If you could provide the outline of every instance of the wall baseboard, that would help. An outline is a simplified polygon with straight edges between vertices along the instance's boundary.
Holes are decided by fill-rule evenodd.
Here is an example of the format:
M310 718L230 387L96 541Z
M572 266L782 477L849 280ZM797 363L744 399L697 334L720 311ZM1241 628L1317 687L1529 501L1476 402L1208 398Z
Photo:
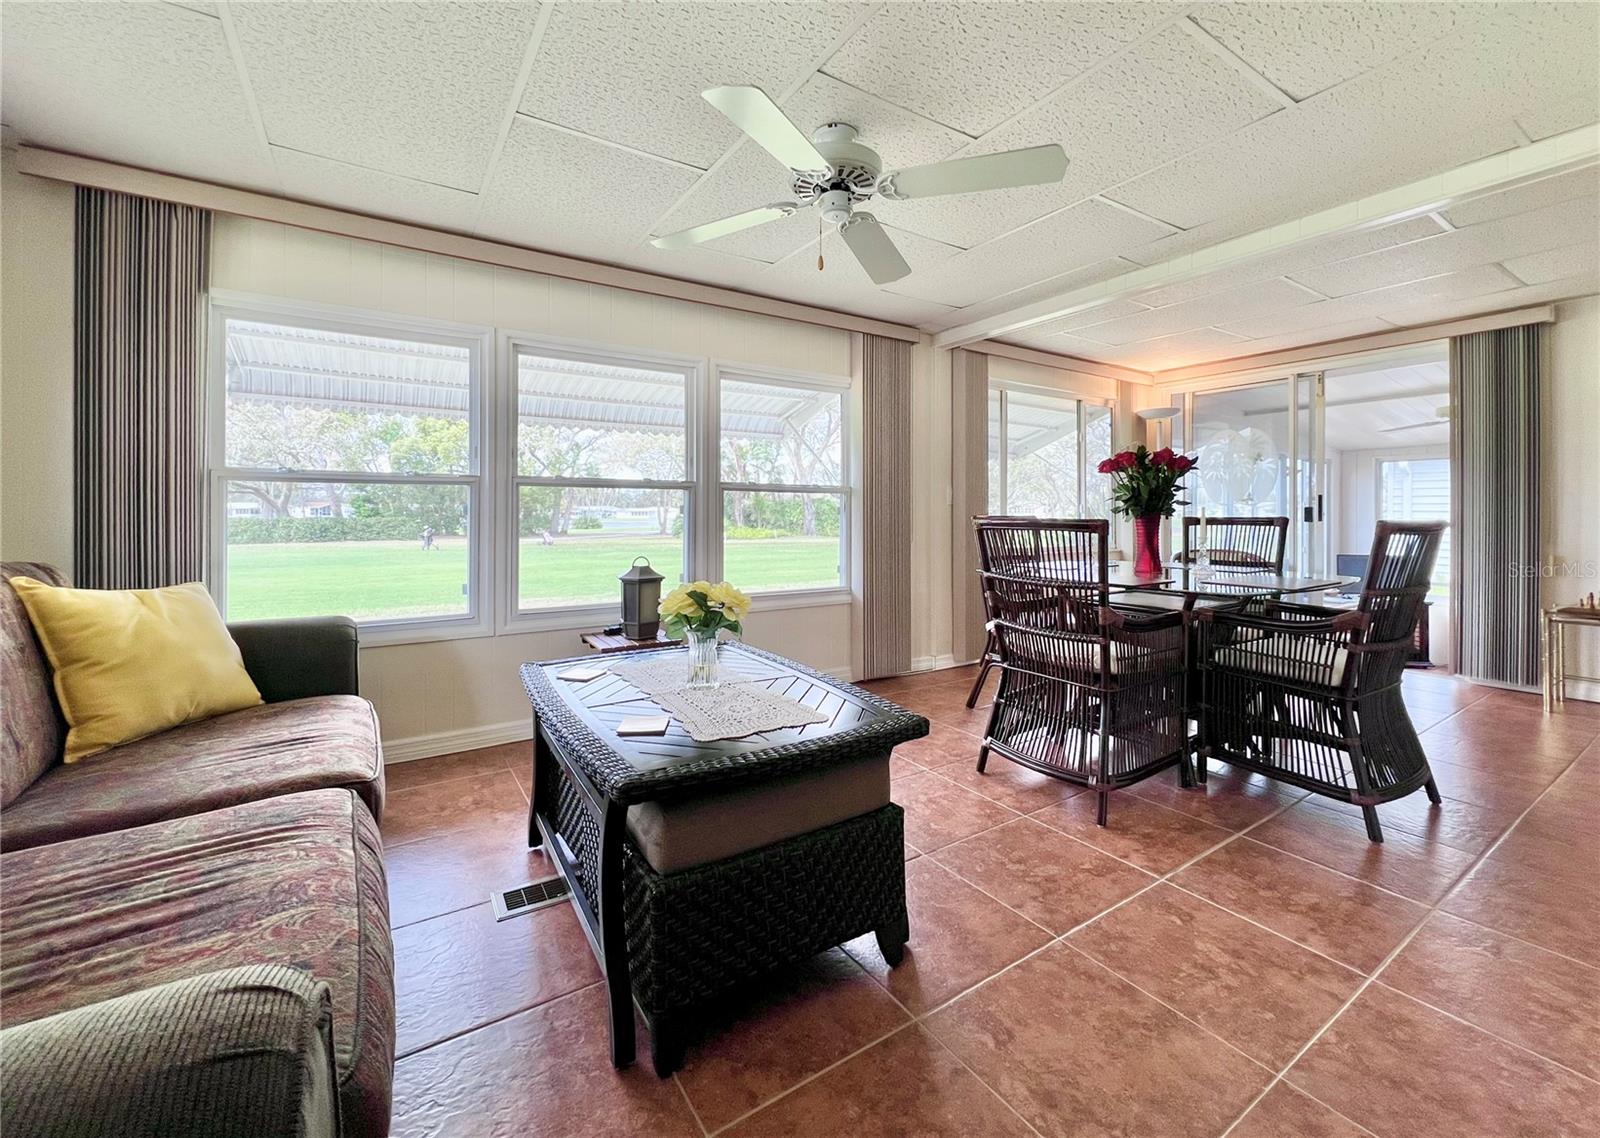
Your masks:
M944 655L915 657L911 661L911 672L918 672L940 670L955 667L957 663L953 655L949 654Z
M383 741L385 765L397 764L452 753L531 739L531 717L513 721Z

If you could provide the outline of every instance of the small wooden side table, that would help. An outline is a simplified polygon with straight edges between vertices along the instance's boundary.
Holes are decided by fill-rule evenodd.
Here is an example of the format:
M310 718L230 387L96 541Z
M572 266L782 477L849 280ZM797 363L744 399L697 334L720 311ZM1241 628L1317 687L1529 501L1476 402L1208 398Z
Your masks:
M613 634L598 632L583 633L580 637L581 642L588 648L597 653L606 654L652 649L674 643L664 630L659 630L653 639L631 640L621 633Z
M1600 628L1600 610L1570 606L1549 608L1542 611L1542 639L1544 652L1543 685L1544 710L1553 712L1555 705L1565 702L1566 683L1569 678L1583 681L1600 682L1600 677L1569 674L1566 669L1566 631L1569 626Z

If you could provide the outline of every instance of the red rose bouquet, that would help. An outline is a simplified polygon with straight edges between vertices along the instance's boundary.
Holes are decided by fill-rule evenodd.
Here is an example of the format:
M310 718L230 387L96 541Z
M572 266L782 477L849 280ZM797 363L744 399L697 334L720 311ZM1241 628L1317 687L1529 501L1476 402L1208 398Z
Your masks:
M1172 516L1178 503L1179 483L1183 476L1196 467L1197 459L1175 452L1168 446L1153 452L1141 445L1134 449L1121 452L1101 462L1098 467L1100 473L1113 475L1115 480L1112 495L1113 511L1131 517Z

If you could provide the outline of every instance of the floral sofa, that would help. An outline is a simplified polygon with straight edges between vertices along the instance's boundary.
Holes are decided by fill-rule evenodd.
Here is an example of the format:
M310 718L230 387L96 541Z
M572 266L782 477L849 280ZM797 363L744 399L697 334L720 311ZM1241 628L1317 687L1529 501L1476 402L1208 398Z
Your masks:
M65 730L53 695L50 671L15 592L0 585L0 1016L0 1113L17 1133L320 1134L381 1137L388 1133L394 1050L393 958L378 824L383 802L382 756L373 709L356 694L356 628L345 618L259 622L229 626L265 704L133 742L76 765L60 762ZM6 563L0 574L66 583L47 565Z

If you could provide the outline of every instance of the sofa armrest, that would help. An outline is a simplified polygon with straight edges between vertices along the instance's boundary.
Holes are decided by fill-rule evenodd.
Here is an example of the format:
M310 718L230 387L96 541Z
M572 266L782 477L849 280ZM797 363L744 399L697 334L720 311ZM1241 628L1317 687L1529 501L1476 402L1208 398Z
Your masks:
M246 668L267 703L324 695L358 694L358 629L355 621L347 617L317 617L253 621L229 624L228 629L239 648Z
M127 1138L154 1135L212 1138L245 1134L267 1138L331 1138L339 1133L338 1095L331 1037L331 1009L328 987L301 971L281 965L251 965L188 978L61 1013L0 1031L0 1106L7 1132L42 1138Z

